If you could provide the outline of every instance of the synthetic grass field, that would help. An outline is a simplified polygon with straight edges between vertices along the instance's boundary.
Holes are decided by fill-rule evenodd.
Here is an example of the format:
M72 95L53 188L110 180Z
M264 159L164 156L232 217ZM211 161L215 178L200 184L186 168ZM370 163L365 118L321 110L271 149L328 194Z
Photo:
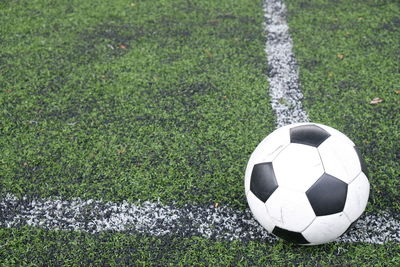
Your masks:
M239 210L247 209L243 185L244 170L249 156L260 140L275 129L276 118L270 104L268 78L269 71L265 46L263 1L226 0L218 1L92 1L4 1L0 3L0 148L0 194L31 198L92 199L106 201L140 203L144 201L158 201L167 205L227 206ZM336 1L320 0L304 1L286 0L288 12L287 17L299 67L301 88L304 95L303 105L311 120L337 128L347 135L359 146L368 166L371 194L367 212L379 214L384 211L399 219L400 205L399 185L400 171L400 6L399 1ZM393 242L382 244L352 243L335 243L314 247L298 247L279 241L271 243L261 240L225 240L169 235L159 237L145 233L103 232L92 234L81 231L59 231L22 225L11 228L0 227L0 265L7 265L89 265L118 265L126 263L141 265L258 265L262 264L293 265L377 265L395 266L400 264L400 244ZM370 104L375 97L383 99L382 103ZM0 223L6 216L0 208Z

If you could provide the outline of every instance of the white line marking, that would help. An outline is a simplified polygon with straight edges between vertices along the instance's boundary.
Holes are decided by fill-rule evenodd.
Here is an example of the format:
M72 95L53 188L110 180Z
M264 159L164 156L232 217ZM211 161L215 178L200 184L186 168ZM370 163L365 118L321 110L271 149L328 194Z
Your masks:
M267 34L267 40L265 50L267 54L269 68L268 79L270 88L271 104L276 114L278 127L299 122L308 122L309 120L305 111L303 110L301 101L303 97L299 87L298 68L296 60L292 50L293 44L289 32L289 28L286 19L286 8L284 3L279 0L266 0L264 5L265 19L265 26Z
M307 114L302 107L302 103L303 95L300 89L298 66L293 51L293 43L289 33L289 27L286 21L286 7L282 0L265 0L264 4L265 20L265 27L267 34L266 50L269 68L268 78L270 89L271 105L276 114L277 120L277 127L299 122L310 122ZM383 243L386 241L391 241L400 242L400 229L399 220L394 219L387 213L382 213L381 216L371 214L363 216L350 233L343 236L337 241L351 242Z
M30 199L26 197L19 199L9 194L0 200L0 227L16 227L24 225L28 225L51 230L72 230L93 233L108 231L149 234L155 236L198 236L220 240L262 240L266 242L273 242L277 239L265 231L253 218L249 210L241 211L224 206L218 208L201 206L187 205L179 208L146 201L138 205L126 202L118 203L84 200L77 198L72 200L50 199ZM390 241L395 242L400 242L400 221L392 217L387 212L379 216L371 214L363 216L349 233L340 238L336 242L362 242L380 244Z

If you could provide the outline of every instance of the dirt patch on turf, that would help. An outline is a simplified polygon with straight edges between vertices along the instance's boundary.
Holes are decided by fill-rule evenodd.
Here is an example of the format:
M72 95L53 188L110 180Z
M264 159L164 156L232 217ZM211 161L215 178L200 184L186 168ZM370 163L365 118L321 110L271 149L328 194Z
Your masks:
M383 31L381 30L392 32L396 32L400 31L400 17L394 17L390 22L386 23L383 24L377 27L378 32L379 31Z
M308 59L306 60L300 64L302 67L310 71L312 71L319 67L321 63L319 60L315 59Z
M78 42L75 50L81 60L80 64L86 64L103 58L108 59L124 55L129 49L131 41L136 40L146 35L144 31L140 26L127 24L121 24L106 23L97 25L78 34Z

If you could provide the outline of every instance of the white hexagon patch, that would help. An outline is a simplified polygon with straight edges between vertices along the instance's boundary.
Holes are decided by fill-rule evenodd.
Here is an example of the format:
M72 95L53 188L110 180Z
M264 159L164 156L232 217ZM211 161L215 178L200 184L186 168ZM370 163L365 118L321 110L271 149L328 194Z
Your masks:
M329 242L337 238L343 234L347 229L351 223L345 214L342 212L331 215L321 216L317 216L315 220L302 232L303 236L311 243L314 245Z
M317 148L319 152L324 166L325 172L349 184L361 171L361 166L359 158L354 147L346 143L335 137L332 136L323 143Z
M289 188L296 191L303 192L307 191L311 185L319 179L324 172L324 170L317 148L301 144L297 144L293 143L288 146L277 156L273 162L273 166L278 185Z
M352 222L356 220L362 214L365 209L367 205L369 195L370 185L368 179L364 173L360 173L348 186L348 190L347 194L346 203L344 208L344 212L349 218Z
M279 227L291 231L301 232L312 222L315 217L314 212L305 194L305 193L296 192L282 187L278 187L278 188L271 196L266 202L267 210L274 224Z
M272 232L274 225L267 211L266 204L259 199L250 191L246 194L246 195L249 206L251 211L253 215L256 219L268 232Z

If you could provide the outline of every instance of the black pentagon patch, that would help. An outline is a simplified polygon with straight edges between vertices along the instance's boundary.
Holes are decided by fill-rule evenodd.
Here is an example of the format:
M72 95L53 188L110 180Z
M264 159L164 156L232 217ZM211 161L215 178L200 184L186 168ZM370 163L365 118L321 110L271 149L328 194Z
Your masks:
M308 242L301 233L291 231L275 226L272 232L275 235L289 242L291 242L297 244L309 244L309 240Z
M361 155L360 151L359 150L355 145L354 148L358 156L361 166L362 171L368 178L368 173L367 168L362 156Z
M343 211L347 195L348 184L328 174L324 173L307 191L306 194L311 205L316 215L317 216L321 216L333 214Z
M265 202L278 187L277 181L274 172L273 167L271 161L266 163L262 163L254 165L251 176L250 189L261 201Z
M330 134L325 130L315 125L302 125L290 129L290 135L291 143L297 143L312 146L317 147L329 137L330 137Z

